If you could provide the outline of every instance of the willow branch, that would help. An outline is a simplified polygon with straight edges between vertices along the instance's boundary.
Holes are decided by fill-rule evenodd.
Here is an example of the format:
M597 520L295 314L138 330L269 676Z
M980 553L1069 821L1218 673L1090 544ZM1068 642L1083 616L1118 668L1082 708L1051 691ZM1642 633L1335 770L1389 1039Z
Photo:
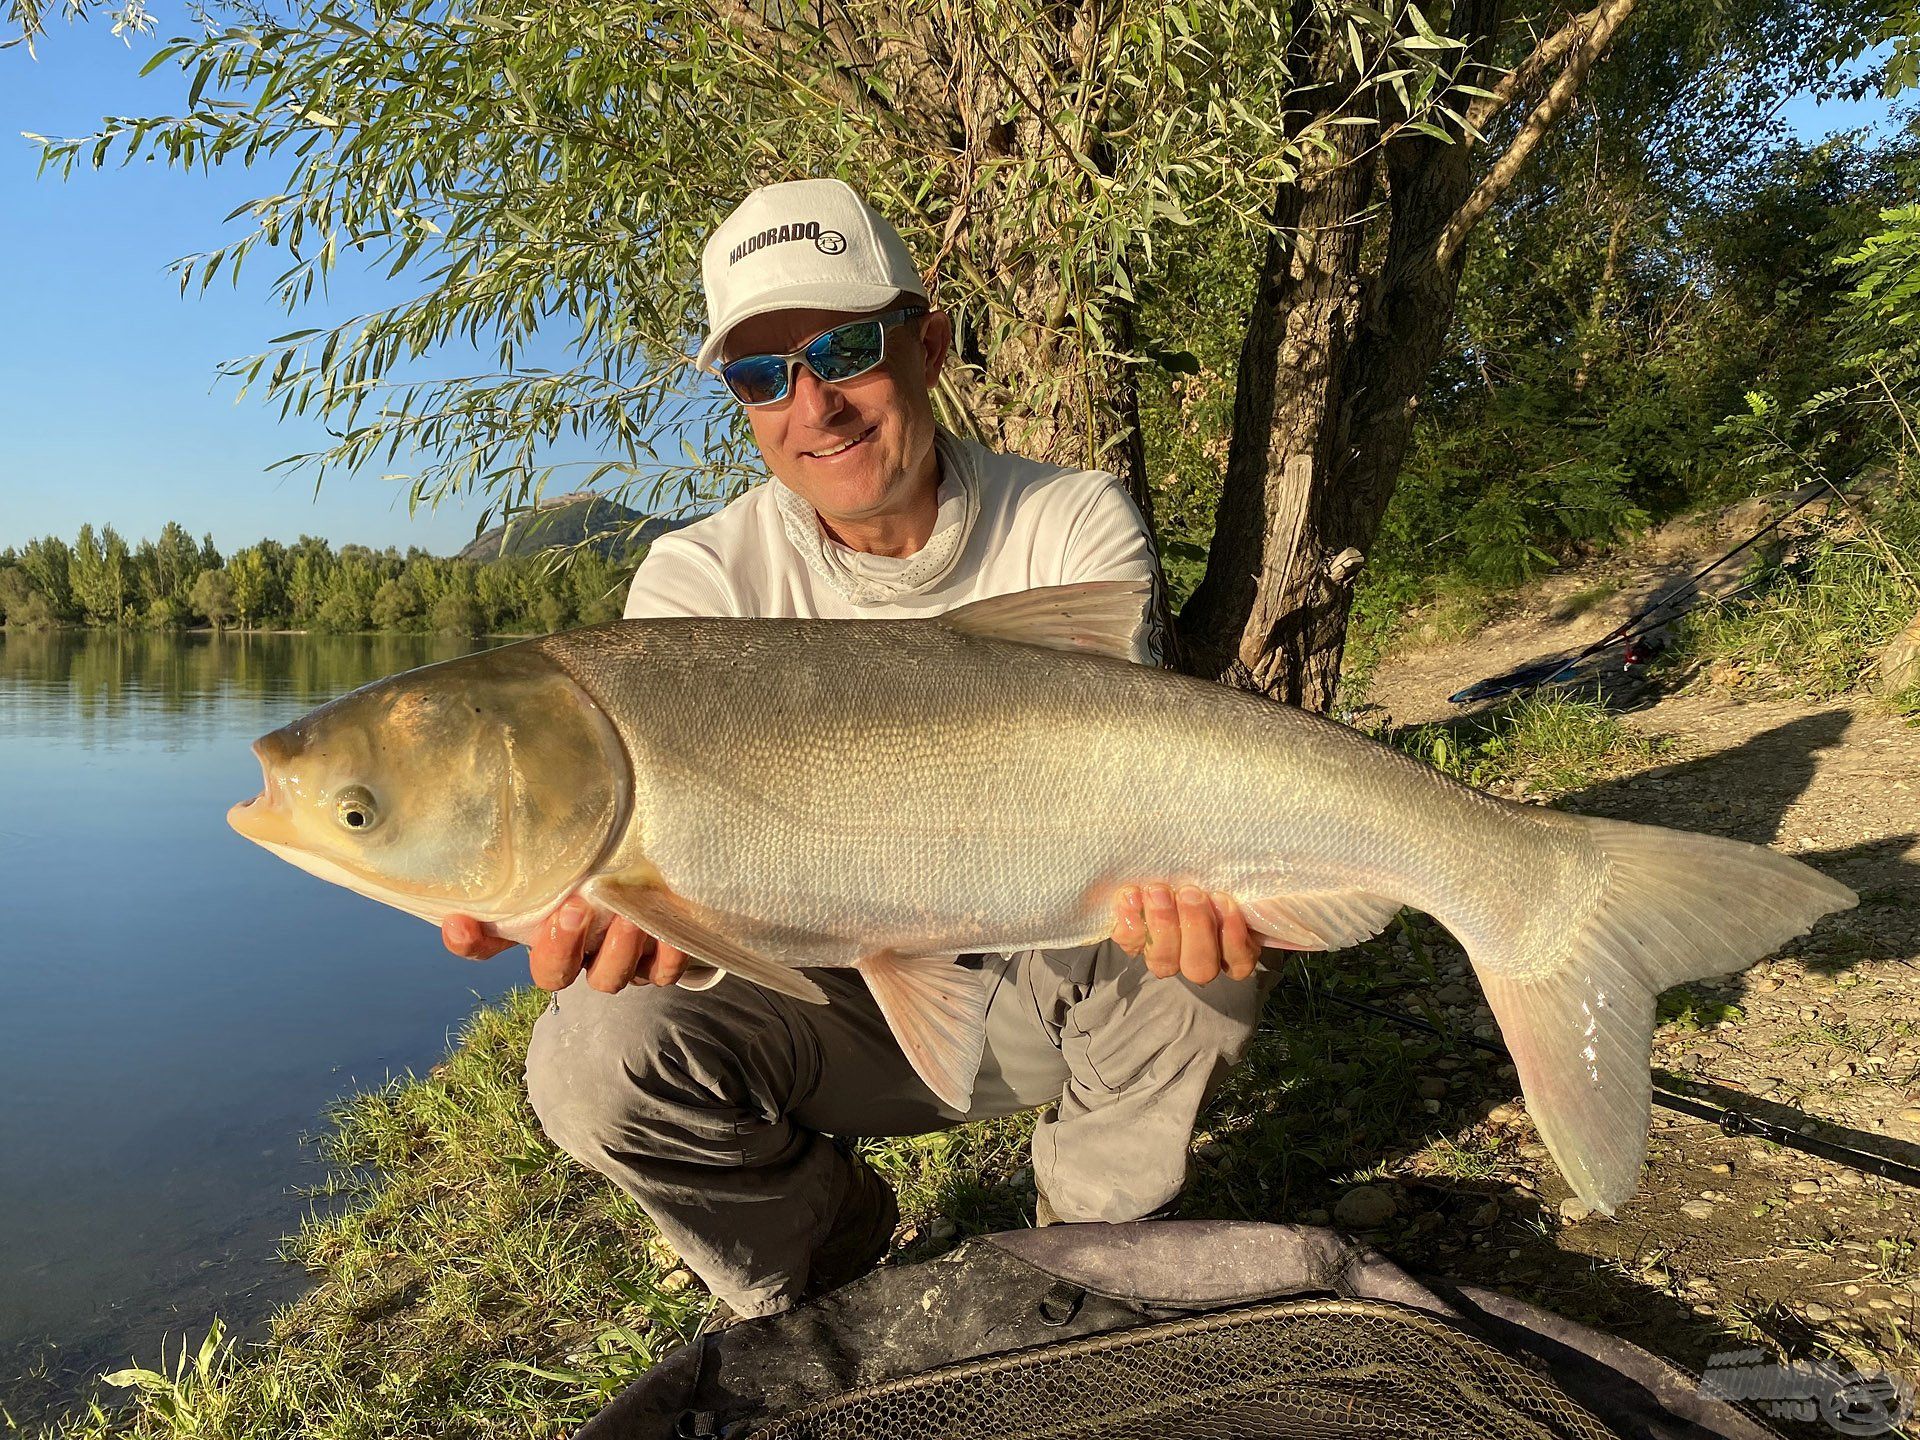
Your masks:
M1447 225L1436 246L1435 264L1444 270L1453 261L1468 234L1513 183L1535 149L1570 106L1595 61L1605 52L1617 31L1634 10L1636 0L1606 0L1575 22L1587 27L1577 43L1570 42L1560 53L1570 55L1565 68L1520 128L1512 143L1485 175ZM1558 35L1543 43L1542 49L1558 40ZM1513 72L1517 76L1534 57Z
M1537 88L1543 79L1592 28L1599 20L1604 5L1572 16L1556 31L1539 42L1523 61L1491 87L1491 95L1477 98L1468 110L1468 118L1476 129L1484 130L1488 122L1513 101Z

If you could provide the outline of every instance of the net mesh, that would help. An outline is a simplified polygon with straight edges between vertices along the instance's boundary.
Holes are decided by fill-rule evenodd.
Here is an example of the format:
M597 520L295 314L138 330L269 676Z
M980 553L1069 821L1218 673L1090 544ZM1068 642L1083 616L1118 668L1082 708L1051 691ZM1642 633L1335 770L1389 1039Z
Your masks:
M1619 1440L1616 1433L1536 1371L1432 1315L1379 1301L1292 1301L1152 1326L962 1364L844 1394L799 1410L753 1432L753 1440L1067 1440L1083 1436L1114 1440L1305 1440L1309 1437L1430 1437L1434 1440L1589 1440Z

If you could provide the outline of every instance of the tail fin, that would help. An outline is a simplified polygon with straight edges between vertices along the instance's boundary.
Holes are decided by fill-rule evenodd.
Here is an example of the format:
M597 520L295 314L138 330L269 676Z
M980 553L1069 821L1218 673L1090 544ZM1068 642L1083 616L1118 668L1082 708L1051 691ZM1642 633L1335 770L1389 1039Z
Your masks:
M1483 945L1473 958L1477 975L1513 1056L1530 1114L1554 1159L1580 1198L1608 1213L1635 1193L1645 1152L1650 1110L1650 1050L1657 994L1675 984L1739 971L1812 927L1824 915L1856 905L1855 892L1797 861L1757 846L1722 838L1608 820L1578 817L1598 855L1600 879L1566 914L1536 913L1509 954Z

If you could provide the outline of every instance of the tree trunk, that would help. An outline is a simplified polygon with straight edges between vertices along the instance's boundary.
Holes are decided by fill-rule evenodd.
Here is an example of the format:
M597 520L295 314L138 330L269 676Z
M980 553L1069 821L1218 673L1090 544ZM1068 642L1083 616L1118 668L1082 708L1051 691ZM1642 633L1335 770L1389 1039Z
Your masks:
M1379 263L1368 270L1363 239L1377 178L1373 167L1344 163L1282 193L1254 297L1239 369L1228 463L1205 577L1180 616L1186 669L1317 711L1330 708L1336 692L1354 580L1375 540L1410 440L1416 397L1441 352L1452 317L1462 268L1459 246L1441 265L1434 252L1450 221L1473 192L1473 152L1466 146L1403 130L1385 146L1386 237ZM1456 12L1454 33L1471 38L1468 54L1476 58L1499 22L1499 0L1475 0ZM1372 135L1364 127L1342 127L1335 136Z

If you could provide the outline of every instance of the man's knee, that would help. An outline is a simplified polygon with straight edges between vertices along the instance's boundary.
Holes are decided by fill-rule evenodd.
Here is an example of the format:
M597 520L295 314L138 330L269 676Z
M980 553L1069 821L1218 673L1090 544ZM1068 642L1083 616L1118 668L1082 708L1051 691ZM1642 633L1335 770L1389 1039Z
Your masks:
M743 1052L734 1005L714 1004L714 992L689 992L676 987L633 987L611 996L592 990L583 979L559 994L534 1027L525 1064L529 1101L546 1134L559 1147L597 1169L610 1154L656 1151L688 1160L736 1142L742 1110L755 1108L753 1077L742 1073Z
M1116 1090L1190 1071L1221 1073L1241 1058L1259 1019L1265 987L1256 979L1238 981L1222 976L1204 985L1150 975L1142 962L1119 953L1091 991L1073 1010L1073 1020L1088 1061L1106 1086Z

